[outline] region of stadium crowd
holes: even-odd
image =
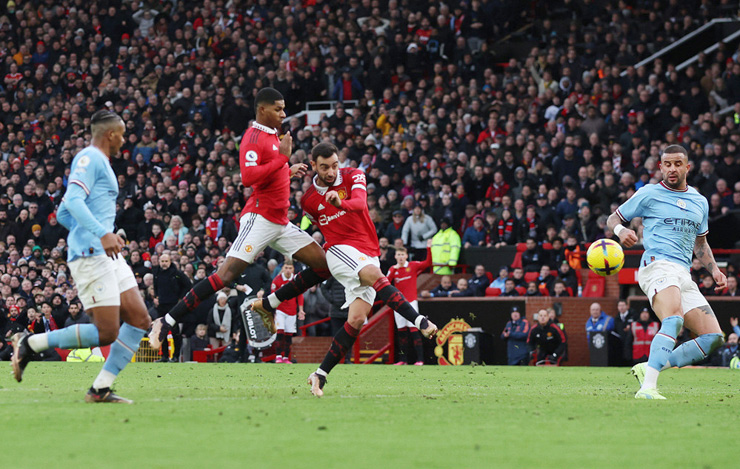
[[[253,96],[263,86],[272,86],[284,95],[288,114],[300,112],[308,101],[338,100],[335,112],[313,127],[298,118],[286,120],[283,131],[292,131],[295,161],[304,161],[313,144],[329,139],[340,148],[340,165],[361,167],[368,176],[368,203],[383,249],[384,271],[393,263],[393,246],[405,245],[416,258],[424,257],[426,241],[444,224],[456,232],[465,246],[497,246],[529,243],[523,271],[536,271],[560,293],[567,285],[573,293],[571,252],[594,240],[612,236],[605,223],[607,215],[641,186],[661,179],[657,165],[662,145],[679,142],[689,148],[694,167],[689,180],[709,199],[712,218],[740,206],[740,52],[722,47],[679,72],[659,59],[640,69],[632,65],[714,18],[735,15],[730,1],[571,0],[530,2],[521,10],[516,2],[493,0],[414,2],[404,0],[296,1],[107,1],[87,3],[80,0],[9,2],[0,17],[0,288],[2,297],[0,355],[9,348],[2,342],[19,329],[46,330],[89,319],[80,309],[65,261],[65,230],[55,219],[73,156],[89,143],[89,117],[104,106],[124,117],[127,143],[111,162],[120,182],[117,227],[128,242],[125,252],[153,316],[164,315],[187,283],[207,277],[223,257],[236,233],[236,217],[251,191],[240,184],[239,139],[254,117]],[[269,280],[280,271],[281,256],[269,249],[232,295],[269,291]],[[512,32],[535,45],[520,58],[501,63],[492,53],[492,43],[511,41]],[[310,176],[292,182],[292,221],[301,224],[300,196],[311,183]],[[189,338],[216,300],[204,305],[182,333]],[[312,304],[317,315],[336,310],[319,290]],[[711,275],[696,278],[711,292]],[[548,271],[563,272],[558,281]],[[730,105],[735,112],[719,114]]]

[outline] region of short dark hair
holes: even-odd
[[[663,154],[662,152],[661,157],[666,154],[672,154],[679,153],[683,155],[687,158],[688,158],[688,152],[683,146],[674,144],[675,145],[670,145],[664,149]]]
[[[114,124],[115,121],[119,122],[123,125],[123,119],[117,114],[111,111],[105,110],[101,110],[96,112],[91,116],[90,125],[91,130],[93,135],[97,134],[99,130],[103,130],[108,128],[108,126]]]
[[[105,110],[100,110],[94,113],[91,117],[90,121],[91,125],[100,123],[108,120],[115,119],[122,119],[116,113],[103,109]]]
[[[327,158],[338,152],[337,147],[333,144],[329,142],[322,142],[313,147],[311,151],[311,158],[315,161],[319,157]]]
[[[283,95],[277,90],[270,87],[266,87],[259,90],[255,98],[255,112],[260,105],[271,105],[280,100],[284,100]]]

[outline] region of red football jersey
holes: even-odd
[[[252,186],[253,192],[247,201],[240,217],[247,213],[257,213],[273,223],[288,225],[287,212],[290,205],[289,199],[290,193],[290,170],[287,157],[279,153],[280,142],[276,130],[254,122],[251,128],[246,130],[240,145],[240,163],[242,183],[245,187]]]
[[[386,278],[399,290],[408,301],[412,301],[418,298],[417,284],[418,274],[428,268],[432,265],[431,253],[428,252],[426,260],[419,262],[420,261],[407,262],[405,266],[400,268],[395,265],[390,268]]]
[[[316,186],[316,177],[313,184],[305,193],[301,201],[302,208],[312,223],[318,226],[326,241],[324,245],[325,250],[334,245],[343,244],[352,246],[361,252],[376,258],[380,253],[378,240],[375,227],[370,218],[367,206],[366,179],[363,171],[353,168],[344,168],[339,170],[337,178],[333,186],[329,188]],[[325,194],[329,189],[337,191],[342,202],[341,208],[337,208],[325,200]]]
[[[297,309],[298,305],[303,306],[304,302],[304,298],[302,294],[297,296],[299,297],[283,301],[276,309],[288,315],[293,316],[297,315]],[[295,278],[295,275],[292,276],[286,279],[282,273],[280,273],[273,280],[271,286],[271,291],[274,292],[282,286]]]

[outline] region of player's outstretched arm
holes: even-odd
[[[620,242],[624,247],[628,248],[633,246],[637,243],[638,239],[634,231],[622,225],[622,220],[616,212],[611,214],[607,220],[607,225],[619,238]]]
[[[706,236],[697,236],[694,248],[694,253],[703,266],[711,273],[716,284],[715,291],[719,291],[725,288],[727,280],[725,275],[719,268],[715,260],[711,249],[707,241]]]

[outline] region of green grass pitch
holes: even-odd
[[[9,371],[0,374],[0,417],[4,423],[0,455],[3,468],[272,468],[295,467],[319,468],[494,467],[548,468],[615,467],[692,467],[715,468],[737,466],[737,428],[740,403],[740,373],[723,369],[690,369],[665,371],[659,386],[668,401],[638,401],[633,398],[637,383],[625,368],[406,367],[341,365],[332,372],[322,400],[312,397],[304,381],[315,365],[193,364],[131,364],[117,381],[117,393],[136,401],[133,406],[84,403],[83,396],[101,364],[30,363],[22,384],[14,382]]]

